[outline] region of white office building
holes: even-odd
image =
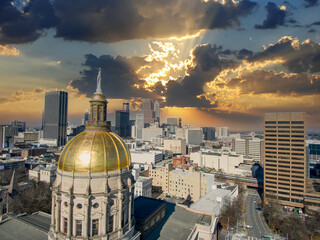
[[[135,184],[134,194],[136,198],[137,197],[139,196],[150,197],[151,199],[152,195],[152,179],[147,177],[144,177],[140,176],[137,180]]]
[[[163,153],[160,151],[140,151],[132,150],[131,153],[131,161],[132,163],[147,164],[155,164],[163,160]]]

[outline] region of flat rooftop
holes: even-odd
[[[150,216],[164,204],[165,204],[165,201],[158,199],[151,198],[140,196],[135,199],[134,200],[134,209],[135,219],[142,222],[144,221]]]
[[[224,198],[231,194],[232,190],[220,189],[213,189],[203,196],[196,202],[191,205],[190,208],[196,210],[203,212],[212,213],[216,215],[220,213],[222,205],[226,201],[222,198]]]
[[[194,227],[196,223],[204,225],[211,225],[211,217],[201,214],[194,213],[189,211],[184,208],[171,203],[166,202],[166,212],[167,210],[166,218],[149,236],[146,240],[152,240],[156,239],[163,240],[183,240],[187,239]]]
[[[22,215],[13,217],[9,217],[9,218],[0,223],[0,239],[11,240],[23,239],[26,240],[48,240],[48,233],[50,226],[51,219],[50,215],[42,212],[37,212],[31,215]]]

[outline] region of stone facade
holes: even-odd
[[[133,203],[133,195],[134,189],[131,169],[126,169],[104,173],[93,173],[89,174],[64,172],[58,169],[57,172],[57,178],[52,188],[52,206],[51,225],[49,235],[49,239],[88,239],[92,237],[95,239],[131,239],[134,230]]]

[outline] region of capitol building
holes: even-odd
[[[58,164],[57,177],[52,187],[52,201],[51,224],[48,236],[49,240],[58,239],[131,239],[134,232],[134,212],[133,207],[134,195],[134,182],[131,170],[131,161],[130,152],[124,142],[117,134],[110,132],[106,119],[107,101],[101,90],[101,73],[99,71],[97,89],[90,101],[90,118],[87,122],[85,131],[77,135],[66,145],[61,153]]]

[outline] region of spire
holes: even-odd
[[[102,94],[101,83],[101,68],[100,66],[97,78],[97,88],[95,93],[98,94]]]
[[[99,70],[97,78],[97,88],[91,100],[90,101],[90,117],[88,121],[86,121],[86,129],[87,131],[94,130],[104,131],[108,130],[108,126],[106,121],[107,113],[107,103],[108,103],[105,97],[102,92],[101,85],[101,68],[99,68]]]

